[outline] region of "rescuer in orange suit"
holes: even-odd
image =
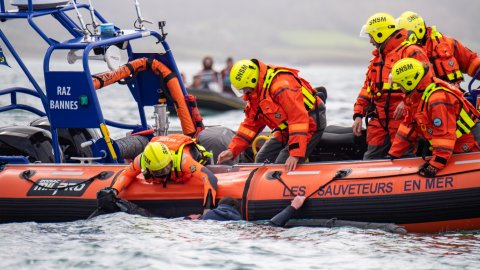
[[[258,153],[255,161],[261,163],[265,162],[284,163],[287,171],[294,170],[299,162],[303,161],[313,150],[320,139],[326,125],[325,106],[323,102],[316,94],[316,90],[305,80],[298,76],[299,71],[290,68],[267,65],[256,59],[239,61],[233,65],[230,76],[233,91],[248,102],[245,108],[245,118],[229,145],[228,149],[220,153],[218,157],[218,163],[233,159],[249,146],[257,135],[267,126],[273,130],[272,136],[265,143]]]
[[[480,115],[475,109],[463,96],[461,91],[455,86],[435,77],[431,67],[427,64],[412,58],[406,58],[399,61],[393,66],[391,79],[392,83],[397,83],[406,95],[405,102],[407,114],[399,129],[389,153],[392,158],[400,157],[409,149],[415,147],[420,136],[430,143],[433,155],[431,159],[420,168],[419,173],[427,177],[433,177],[440,169],[444,168],[453,153],[460,153],[478,151],[479,149],[471,130]]]
[[[480,59],[477,54],[466,47],[460,42],[451,37],[444,35],[436,30],[436,26],[427,27],[423,18],[415,12],[410,11],[406,11],[397,18],[399,28],[403,28],[412,31],[415,35],[417,39],[417,43],[421,46],[427,54],[433,66],[434,72],[436,77],[460,87],[460,83],[464,80],[463,72],[473,77],[475,73],[480,67]]]
[[[438,31],[435,26],[427,27],[423,18],[415,12],[410,11],[406,11],[397,18],[398,26],[413,32],[417,38],[417,42],[424,50],[427,54],[433,67],[434,72],[436,77],[452,84],[464,91],[460,87],[460,83],[464,80],[463,73],[473,77],[480,67],[480,59],[477,54],[466,47],[459,41],[451,37],[444,35]],[[480,144],[480,121],[471,129],[477,142]],[[470,93],[465,93],[466,98],[473,104],[476,104],[478,110],[480,110],[480,104],[476,100],[476,96],[471,96]]]
[[[169,182],[180,183],[187,183],[190,181],[202,181],[204,184],[204,197],[203,204],[205,211],[214,207],[217,187],[217,178],[209,169],[202,165],[212,155],[201,146],[195,143],[190,137],[180,134],[171,134],[173,135],[154,137],[141,154],[137,156],[134,160],[122,173],[111,189],[101,190],[99,193],[103,192],[117,195],[127,188],[130,183],[135,180],[138,174],[142,173],[146,181],[152,182],[154,184],[163,184],[165,188]],[[96,197],[104,196],[106,194],[100,194]]]
[[[354,106],[353,122],[353,132],[355,136],[361,136],[362,124],[362,119],[367,117],[367,139],[368,149],[364,155],[364,159],[372,159],[385,158],[404,115],[403,93],[396,87],[389,84],[388,79],[391,69],[394,63],[399,60],[406,57],[413,57],[423,62],[428,62],[428,58],[423,49],[408,39],[408,31],[403,29],[398,29],[396,25],[396,21],[390,14],[384,13],[376,13],[369,18],[359,34],[363,37],[369,37],[371,42],[375,47],[372,60],[370,62],[363,87],[361,89]]]

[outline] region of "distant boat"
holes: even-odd
[[[200,109],[205,109],[222,112],[220,111],[239,110],[243,110],[245,106],[245,101],[238,97],[227,93],[220,93],[205,89],[187,89],[188,93],[197,97],[197,104]]]

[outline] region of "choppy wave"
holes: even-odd
[[[444,234],[433,235],[421,234],[396,235],[374,230],[363,230],[351,228],[307,228],[301,227],[289,229],[278,228],[244,222],[191,221],[179,219],[148,218],[118,213],[111,215],[98,217],[92,220],[63,223],[40,224],[34,223],[16,223],[0,225],[0,233],[3,237],[0,249],[0,268],[5,269],[190,269],[330,269],[336,268],[348,269],[476,269],[480,255],[480,233]]]

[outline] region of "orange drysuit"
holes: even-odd
[[[473,76],[480,66],[480,59],[477,54],[466,47],[460,42],[451,37],[446,36],[437,31],[433,25],[432,27],[427,27],[427,31],[421,42],[422,47],[427,54],[434,68],[436,77],[448,82],[450,82],[458,85],[463,79],[463,73]]]
[[[228,147],[235,157],[248,147],[256,136],[267,126],[273,130],[275,138],[280,142],[283,142],[288,148],[290,156],[302,158],[305,157],[307,145],[313,134],[318,130],[323,130],[327,121],[321,121],[317,122],[314,116],[315,112],[318,112],[318,106],[324,106],[323,102],[320,98],[316,96],[316,92],[308,82],[298,76],[298,70],[282,67],[267,65],[256,59],[251,60],[259,66],[259,80],[252,94],[244,95],[244,99],[248,102],[245,108],[245,118]]]
[[[421,91],[416,90],[405,98],[405,102],[407,114],[399,129],[389,153],[393,157],[400,157],[410,148],[415,147],[417,140],[421,137],[429,141],[431,146],[433,156],[429,163],[438,169],[442,169],[446,164],[453,153],[458,153],[478,151],[478,146],[470,130],[475,124],[479,116],[478,112],[474,108],[463,96],[461,91],[456,87],[446,82],[436,78],[432,74],[426,79],[422,79],[423,86],[417,86],[417,89],[426,89]]]
[[[363,87],[361,89],[354,106],[354,111],[353,120],[357,117],[368,117],[367,132],[367,144],[373,146],[383,146],[387,135],[390,135],[390,142],[393,142],[397,129],[403,119],[394,119],[393,115],[397,107],[402,100],[404,95],[400,89],[393,89],[388,82],[389,75],[392,67],[399,60],[406,57],[412,57],[422,62],[429,63],[428,58],[425,52],[418,46],[410,42],[406,41],[407,31],[403,29],[394,33],[380,48],[373,51],[374,56],[370,62]]]
[[[167,88],[162,90],[159,96],[159,103],[165,103],[164,98],[169,97],[174,104],[177,114],[181,123],[183,133],[192,137],[197,137],[200,132],[204,130],[203,119],[198,109],[195,96],[190,95],[184,96],[183,92],[176,74],[170,70],[170,68],[159,60],[150,58],[140,58],[133,60],[113,71],[109,71],[93,75],[92,78],[95,89],[99,89],[117,82],[121,80],[136,76],[136,73],[150,70],[161,79]]]
[[[217,178],[210,170],[197,161],[202,157],[193,141],[190,137],[180,134],[172,134],[174,135],[160,136],[152,138],[151,142],[160,142],[165,144],[171,151],[173,158],[173,167],[169,177],[168,177],[166,181],[172,181],[175,183],[187,183],[193,181],[201,181],[204,185],[204,208],[212,208],[215,203],[217,184]],[[119,178],[112,187],[119,192],[128,187],[132,180],[136,179],[137,175],[141,173],[140,161],[142,154],[139,154],[134,160],[122,173]],[[144,179],[150,181],[155,181],[155,179]]]

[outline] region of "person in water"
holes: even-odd
[[[202,215],[198,214],[194,214],[187,217],[187,219],[213,220],[218,221],[235,221],[242,220],[242,216],[240,213],[240,209],[241,203],[236,199],[228,196],[224,196],[218,203],[217,208],[213,209]],[[301,208],[306,198],[305,196],[296,196],[287,207],[268,221],[268,224],[275,226],[282,227],[291,219],[297,210]]]
[[[99,201],[99,208],[106,208],[103,210],[114,212],[118,210],[115,203],[111,204],[107,196],[116,196],[129,186],[132,181],[136,179],[137,175],[143,174],[145,180],[154,184],[160,184],[167,188],[167,183],[186,183],[194,181],[199,181],[203,183],[204,187],[204,197],[203,201],[204,213],[209,209],[213,208],[215,202],[217,187],[217,178],[209,169],[203,166],[211,155],[202,146],[195,143],[190,137],[180,134],[173,134],[171,135],[154,137],[141,154],[137,156],[131,164],[125,169],[111,188],[107,188],[99,191],[97,195]],[[105,205],[101,205],[102,200],[106,202]]]
[[[291,68],[268,65],[256,59],[240,60],[234,64],[230,73],[232,88],[238,97],[242,97],[247,103],[245,109],[245,117],[227,149],[218,155],[218,163],[233,159],[249,146],[258,134],[267,126],[273,130],[272,136],[263,146],[256,156],[255,162],[263,163],[265,162],[284,163],[287,171],[293,171],[299,162],[303,162],[315,148],[320,140],[326,125],[325,106],[323,102],[316,94],[316,90],[305,80],[298,75],[299,71]]]
[[[406,58],[396,62],[392,69],[391,82],[396,83],[405,94],[406,116],[399,128],[389,153],[392,158],[399,158],[409,149],[414,148],[419,138],[424,138],[429,144],[432,151],[432,158],[423,164],[418,172],[425,177],[434,177],[438,171],[445,167],[452,154],[479,151],[478,145],[471,131],[480,116],[478,112],[463,96],[462,92],[455,86],[435,77],[430,65],[421,62],[413,58]]]

